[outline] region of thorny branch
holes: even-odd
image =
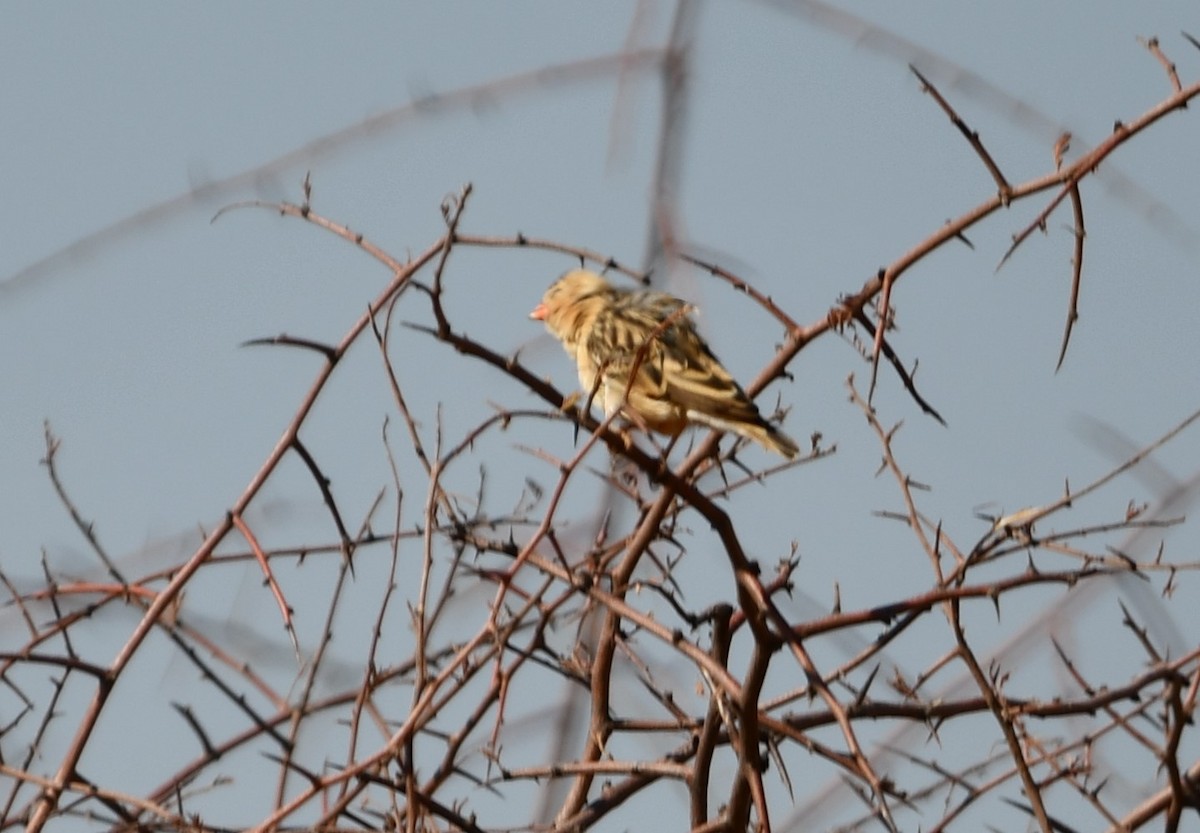
[[[275,790],[256,816],[235,820],[247,829],[584,830],[674,782],[688,797],[678,810],[694,830],[796,829],[824,796],[812,785],[832,777],[849,786],[864,807],[853,827],[941,829],[982,803],[1016,805],[1046,831],[1062,828],[1059,783],[1113,829],[1136,829],[1162,817],[1170,830],[1197,802],[1199,763],[1187,759],[1200,680],[1200,645],[1170,656],[1132,610],[1125,610],[1126,634],[1149,658],[1125,679],[1097,680],[1056,633],[1053,644],[1071,687],[1026,693],[1015,647],[997,648],[982,637],[984,616],[1008,626],[1003,611],[1037,598],[1066,599],[1080,587],[1198,569],[1200,564],[1105,545],[1115,533],[1149,534],[1178,519],[1131,510],[1055,531],[1041,528],[1084,503],[1200,417],[1194,415],[1086,487],[1034,508],[999,516],[982,535],[955,533],[960,521],[929,518],[922,485],[900,460],[901,425],[886,429],[869,396],[882,355],[922,411],[940,420],[886,334],[908,269],[1003,207],[1058,189],[1008,255],[1068,197],[1074,209],[1074,257],[1068,314],[1059,360],[1066,354],[1082,282],[1084,223],[1079,183],[1121,146],[1198,95],[1152,41],[1147,46],[1169,72],[1173,94],[1078,160],[1025,183],[1011,184],[978,135],[919,72],[918,79],[975,150],[999,193],[932,233],[808,325],[727,268],[676,251],[670,216],[656,215],[654,256],[675,256],[729,283],[779,323],[786,338],[746,390],[754,396],[787,374],[802,349],[831,330],[862,327],[871,340],[872,383],[865,399],[850,385],[904,506],[878,514],[904,525],[929,568],[917,591],[897,591],[884,602],[800,616],[792,602],[799,559],[794,546],[772,577],[751,555],[737,500],[756,486],[808,489],[820,470],[800,466],[829,455],[818,439],[804,460],[755,471],[715,432],[701,434],[690,451],[665,453],[611,416],[602,421],[520,360],[463,331],[442,298],[465,279],[450,256],[462,247],[553,251],[640,279],[644,276],[595,251],[534,237],[464,234],[469,185],[444,204],[445,231],[418,256],[402,261],[360,234],[313,211],[309,181],[301,204],[256,204],[321,228],[378,260],[391,279],[335,345],[283,334],[248,343],[303,348],[317,365],[313,382],[275,446],[219,523],[177,564],[139,576],[118,567],[59,477],[60,442],[46,429],[46,468],[58,497],[103,569],[103,579],[77,580],[50,571],[34,589],[0,577],[24,630],[0,656],[0,682],[21,706],[0,734],[26,731],[28,748],[0,764],[8,783],[3,825],[37,831],[58,818],[98,819],[116,829],[222,830],[229,779],[275,777]],[[319,452],[300,440],[301,429],[349,350],[370,330],[407,443],[396,446],[386,423],[381,441],[393,482],[358,514],[336,500]],[[99,738],[115,692],[129,691],[136,660],[170,649],[203,681],[193,703],[172,703],[182,736],[159,785],[139,796],[110,783]],[[290,696],[261,659],[273,651],[213,637],[183,595],[220,571],[253,559],[274,597],[301,667]],[[419,404],[417,362],[396,334],[399,309],[422,346],[496,373],[493,412],[464,428]],[[326,510],[329,539],[273,549],[262,541],[252,514],[284,459],[294,454],[316,483]],[[1104,790],[1102,748],[1119,741],[1140,750],[1154,792],[1133,808]],[[489,456],[509,452],[509,431],[524,450],[524,490],[501,510],[487,489]],[[114,658],[97,658],[84,631],[127,622]],[[668,131],[658,175],[660,192],[674,188],[678,135]],[[681,5],[669,70],[682,74],[691,22]],[[697,570],[709,570],[717,600],[692,601]],[[914,674],[892,657],[901,645],[928,657]],[[936,778],[926,784],[891,764],[902,755]],[[545,795],[546,816],[516,816],[531,795]],[[364,649],[356,655],[334,637],[345,627]],[[579,432],[578,447],[564,458],[568,427]],[[393,512],[381,534],[372,527],[383,506]],[[896,557],[911,556],[913,543],[897,536]],[[234,762],[247,756],[266,769],[241,771]],[[418,511],[403,511],[412,493],[425,497]],[[737,465],[747,477],[730,483],[724,468]],[[237,716],[237,726],[212,716],[219,707]]]

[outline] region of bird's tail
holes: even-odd
[[[770,424],[761,425],[746,425],[738,432],[758,443],[767,449],[783,456],[790,460],[796,458],[800,452],[798,445],[792,438]]]
[[[688,416],[694,421],[722,431],[735,433],[758,443],[768,450],[794,460],[800,453],[799,447],[794,440],[770,423],[755,414],[756,421],[723,419],[711,415],[689,411]]]

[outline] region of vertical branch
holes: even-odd
[[[1081,283],[1085,231],[1083,210],[1081,197],[1077,183],[1071,183],[1070,194],[1074,217],[1074,252],[1072,260],[1072,278],[1068,311],[1058,359],[1055,370],[1059,371],[1064,360],[1073,327],[1078,318],[1078,302]]]
[[[1019,775],[1027,799],[1031,805],[1033,814],[1043,833],[1055,833],[1044,805],[1040,790],[1031,773],[1020,741],[1002,697],[987,678],[966,641],[960,619],[959,602],[955,599],[946,603],[946,613],[959,649],[958,654],[970,672],[978,690],[984,698],[1002,733],[1010,755]]]
[[[672,23],[660,70],[662,84],[660,129],[654,177],[651,188],[652,202],[646,249],[642,264],[643,270],[650,271],[656,264],[674,257],[679,251],[677,207],[676,203],[683,160],[689,85],[688,75],[692,35],[696,27],[702,4],[680,0],[676,0]]]

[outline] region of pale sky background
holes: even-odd
[[[60,472],[80,508],[131,576],[179,561],[239,495],[290,419],[319,367],[313,354],[239,344],[280,333],[336,342],[390,278],[382,267],[329,233],[264,210],[214,212],[240,199],[300,200],[300,181],[311,171],[315,211],[359,230],[398,256],[423,250],[440,234],[442,197],[473,183],[462,230],[480,234],[526,234],[601,251],[637,267],[646,247],[661,85],[646,71],[495,89],[465,105],[431,98],[549,66],[665,42],[669,3],[218,4],[8,4],[0,32],[0,186],[0,566],[22,591],[41,585],[41,558],[64,576],[104,575],[55,497],[42,466],[44,419],[62,441]],[[831,28],[822,7],[803,3],[706,3],[694,42],[678,211],[686,247],[739,272],[804,324],[821,319],[837,298],[996,190],[978,159],[905,66],[915,63],[959,109],[1014,184],[1050,172],[1057,131],[1073,132],[1072,159],[1170,94],[1165,72],[1135,38],[1158,35],[1186,85],[1200,75],[1200,54],[1178,32],[1200,33],[1195,2],[927,2],[838,5],[873,28]],[[925,418],[886,368],[875,399],[883,423],[905,422],[894,449],[913,477],[932,487],[920,506],[967,547],[988,529],[973,513],[1012,511],[1087,484],[1127,452],[1080,427],[1095,419],[1142,446],[1200,407],[1192,337],[1200,304],[1200,130],[1191,111],[1174,114],[1118,151],[1082,188],[1088,233],[1079,321],[1063,368],[1054,373],[1071,280],[1069,206],[996,273],[1007,244],[1046,204],[1036,197],[994,216],[970,235],[975,248],[947,246],[906,274],[894,294],[900,330],[891,339],[949,428]],[[930,586],[929,564],[907,531],[872,514],[902,507],[893,481],[874,477],[881,451],[844,387],[851,372],[864,386],[870,372],[849,343],[831,334],[811,345],[761,400],[791,406],[785,429],[803,443],[816,430],[839,452],[729,502],[753,555],[769,566],[800,544],[799,587],[826,608],[838,583],[845,609],[892,601]],[[458,250],[445,280],[454,324],[572,390],[576,374],[561,350],[526,316],[552,278],[575,264],[565,255],[506,249]],[[404,443],[370,339],[341,368],[304,433],[354,525],[390,476],[379,434],[391,413],[393,443]],[[441,403],[447,436],[455,441],[493,407],[541,407],[514,382],[420,335],[397,329],[398,368],[415,412],[431,433]],[[781,339],[779,327],[750,301],[695,269],[676,268],[657,282],[697,302],[705,335],[738,378],[753,378]],[[136,764],[113,778],[138,793],[167,771],[123,724],[191,737],[166,703],[204,700],[190,666],[146,665],[147,700],[103,724]],[[284,682],[296,667],[262,577],[250,567],[188,594],[188,612],[277,646],[275,673]],[[571,427],[545,421],[487,439],[490,510],[507,511],[526,476],[550,485],[555,472],[516,447],[521,442],[569,456]],[[313,482],[293,459],[262,495],[257,532],[270,544],[333,540]],[[1109,588],[1080,614],[1074,636],[1098,681],[1118,685],[1143,665]],[[679,576],[695,607],[733,593],[717,543],[699,530]],[[1119,519],[1128,501],[1155,501],[1167,481],[1126,477],[1051,525],[1060,529]],[[1161,638],[1194,647],[1200,628],[1195,579],[1183,574],[1173,602],[1157,609]],[[274,159],[422,98],[426,104],[393,123],[268,169]],[[1200,469],[1200,433],[1192,432],[1155,457],[1165,473],[1184,481]],[[1004,608],[1004,634],[1062,597],[1039,590]],[[97,621],[94,659],[108,663],[129,623]],[[1195,563],[1193,526],[1168,535],[1167,557]],[[894,659],[915,676],[937,653],[910,646]],[[67,247],[157,205],[164,209],[115,229],[78,254]],[[858,812],[845,798],[829,815],[805,816],[817,830]],[[428,322],[427,305],[413,294],[399,308],[400,319]],[[470,494],[479,474],[471,463],[450,482]],[[0,632],[20,633],[12,608],[0,610]],[[1044,639],[1029,674],[1051,667]],[[317,615],[297,623],[302,639],[322,626]],[[589,495],[580,490],[572,515],[586,520]],[[232,185],[186,199],[191,192],[249,173]],[[1153,606],[1160,576],[1134,602]],[[743,455],[752,466],[774,463],[756,448]],[[29,738],[4,738],[7,760]],[[1140,540],[1138,555],[1154,552],[1158,535]],[[0,694],[0,724],[16,704]],[[984,604],[980,636],[996,614]]]

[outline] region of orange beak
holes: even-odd
[[[535,320],[545,320],[548,312],[545,303],[540,303],[529,313],[529,318]]]

